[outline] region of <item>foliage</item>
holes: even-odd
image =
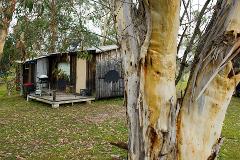
[[[90,31],[89,30],[83,13],[86,13],[89,9],[88,1],[84,1],[74,0],[72,1],[65,0],[61,1],[55,1],[55,7],[52,6],[51,1],[46,1],[34,3],[31,13],[23,7],[18,8],[18,12],[17,17],[18,21],[14,29],[14,33],[17,40],[19,40],[22,33],[24,33],[24,39],[26,55],[23,56],[27,57],[36,56],[40,54],[47,53],[52,46],[52,28],[54,27],[57,32],[56,38],[56,42],[53,42],[56,48],[56,52],[63,52],[79,49],[78,47],[86,48],[90,47],[94,45],[99,45],[99,37],[95,34]],[[56,7],[56,12],[53,16],[52,12]],[[40,8],[42,7],[41,11],[38,10],[40,4],[42,5]],[[53,22],[56,26],[51,26]]]
[[[8,28],[10,23],[12,19],[13,13],[15,9],[15,4],[16,4],[15,0],[1,0],[0,3],[0,29],[6,29]]]
[[[91,60],[92,58],[92,54],[91,54],[86,51],[80,51],[78,52],[77,53],[77,57],[82,59]]]
[[[61,79],[68,81],[70,81],[70,77],[61,69],[55,68],[55,70],[54,68],[52,72],[53,76],[54,77],[58,80]]]
[[[16,4],[16,8],[14,18],[17,22],[13,27],[13,33],[8,38],[9,40],[6,45],[8,46],[9,50],[5,55],[6,55],[3,63],[9,62],[8,55],[10,55],[14,58],[17,53],[17,58],[23,60],[45,54],[49,52],[54,43],[56,52],[76,51],[80,51],[93,46],[99,46],[102,40],[100,39],[104,39],[104,45],[116,43],[116,33],[110,7],[110,3],[105,0],[98,1],[76,0],[65,0],[59,1],[53,0],[49,1],[45,0],[21,0]],[[106,35],[100,35],[92,30],[96,29],[96,28],[106,29]],[[56,40],[53,40],[52,34],[52,27],[54,27],[56,31]],[[10,5],[9,1],[3,1],[6,8]],[[83,58],[90,58],[92,57],[82,53]],[[53,6],[52,1],[56,1]],[[9,69],[8,65],[5,70]],[[10,49],[14,50],[14,54]],[[103,28],[104,24],[107,27]],[[9,49],[10,43],[12,44]],[[56,41],[52,43],[51,41]]]
[[[14,66],[15,60],[19,59],[18,58],[18,54],[15,47],[16,45],[16,44],[15,40],[11,34],[10,34],[6,40],[4,47],[3,54],[3,56],[1,60],[0,61],[0,72],[3,72],[4,73],[11,69],[10,68]]]
[[[8,93],[7,95],[10,96],[13,92],[14,94],[15,87],[16,89],[15,76],[15,71],[12,67],[9,71],[5,72],[3,76],[1,77],[0,81],[1,81],[6,85],[6,89]]]

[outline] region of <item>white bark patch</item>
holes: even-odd
[[[121,47],[122,53],[126,56],[124,57],[125,75],[125,83],[127,112],[129,128],[129,159],[174,159],[176,155],[175,143],[176,137],[176,108],[175,69],[176,71],[176,56],[179,10],[179,1],[151,0],[139,3],[137,8],[129,1],[117,1],[116,13],[118,25],[118,33],[120,37]]]
[[[239,0],[232,0],[233,4],[232,3],[233,7],[233,8],[230,13],[227,26],[226,32],[233,31],[233,32],[236,37],[238,33],[239,35],[240,31],[240,15],[239,17],[240,4]]]
[[[239,38],[235,38],[239,35],[239,27],[235,24],[240,24],[240,19],[235,15],[240,15],[240,9],[239,7],[240,1],[231,0],[229,1],[223,1],[215,20],[207,34],[206,43],[202,46],[202,50],[200,53],[199,59],[195,67],[188,85],[186,93],[184,97],[180,113],[178,131],[179,132],[178,139],[178,143],[179,159],[192,159],[193,156],[195,160],[209,159],[213,159],[219,151],[219,143],[223,123],[227,108],[229,104],[236,85],[238,84],[240,75],[237,75],[232,77],[228,75],[232,69],[231,61],[239,52],[240,44]]]
[[[192,104],[191,108],[192,108],[190,113],[188,112],[187,107],[184,106],[186,101],[183,103],[183,107],[181,113],[179,145],[180,159],[190,159],[194,156],[196,160],[208,159],[211,154],[213,146],[215,145],[220,136],[222,128],[222,124],[226,113],[227,108],[230,102],[235,86],[236,81],[232,79],[228,79],[227,77],[222,77],[219,75],[217,75],[203,94],[202,97],[204,97],[204,102],[200,104],[201,99],[199,99]],[[199,112],[199,108],[203,107],[203,111]],[[204,105],[200,107],[199,105]]]
[[[4,47],[7,35],[7,30],[5,29],[6,30],[1,30],[0,28],[0,61],[3,53],[3,51]]]

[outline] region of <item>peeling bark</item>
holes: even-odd
[[[214,149],[219,140],[221,134],[222,126],[226,111],[236,86],[240,80],[240,75],[229,76],[232,69],[232,60],[240,51],[240,39],[236,36],[239,30],[240,18],[235,15],[240,15],[240,1],[234,0],[230,1],[222,1],[218,10],[217,17],[211,25],[210,29],[206,34],[204,46],[201,46],[202,50],[198,53],[199,57],[195,64],[191,74],[187,89],[183,101],[179,119],[178,147],[179,155],[178,154],[179,159],[190,159],[193,157],[200,160],[205,159],[210,159],[213,157]],[[236,25],[236,24],[238,24],[238,29]]]
[[[0,29],[0,59],[1,61],[2,56],[5,43],[7,35],[7,30],[5,29]]]
[[[117,7],[116,12],[118,24],[118,29],[120,37],[122,51],[125,56],[125,93],[129,131],[129,159],[175,159],[176,155],[175,139],[176,131],[176,127],[175,123],[176,119],[176,99],[175,78],[177,41],[177,37],[179,22],[179,1],[169,1],[161,0],[159,1],[152,0],[148,1],[141,1],[137,9],[134,4],[130,5],[132,1],[128,1],[125,3],[117,2]]]
[[[115,3],[115,13],[118,24],[118,32],[121,45],[121,49],[124,56],[125,80],[125,102],[127,109],[127,115],[129,128],[128,151],[128,159],[139,160],[171,160],[175,159],[186,160],[197,159],[195,160],[213,159],[217,156],[222,142],[220,136],[223,122],[226,111],[236,85],[240,80],[240,75],[232,75],[232,64],[231,60],[240,52],[240,40],[239,35],[240,17],[240,1],[236,0],[221,0],[219,1],[213,18],[207,28],[207,31],[200,41],[195,60],[186,92],[182,100],[178,104],[176,101],[176,88],[175,84],[177,41],[177,37],[179,22],[179,1],[165,0],[156,0],[140,1],[137,5],[130,0],[124,1],[117,0]]]
[[[152,26],[150,41],[149,47],[145,59],[145,63],[143,66],[143,70],[142,75],[144,86],[143,90],[145,103],[144,103],[147,115],[144,120],[144,129],[146,126],[146,133],[144,134],[145,144],[145,151],[150,159],[175,159],[176,155],[175,144],[175,122],[173,125],[172,121],[175,121],[176,116],[171,117],[175,113],[176,101],[175,74],[176,70],[176,57],[177,41],[176,43],[179,21],[178,17],[179,11],[179,2],[167,1],[150,1],[151,24]],[[155,135],[154,139],[151,139],[151,135]]]

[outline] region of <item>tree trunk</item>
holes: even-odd
[[[129,130],[128,149],[128,158],[136,160],[142,159],[151,160],[159,159],[163,160],[182,159],[186,160],[195,159],[214,159],[219,151],[219,144],[222,143],[220,136],[225,113],[235,87],[239,80],[240,76],[229,74],[232,69],[231,60],[239,53],[240,40],[238,39],[240,28],[240,1],[236,0],[220,0],[217,6],[213,19],[209,25],[207,33],[202,38],[198,48],[201,52],[195,56],[195,60],[186,92],[183,100],[177,103],[175,82],[177,43],[177,37],[179,22],[179,1],[165,0],[155,0],[141,1],[137,4],[130,0],[125,1],[115,0],[115,13],[118,25],[118,32],[121,45],[122,54],[124,54],[125,82],[125,102],[127,109],[127,114]],[[178,113],[181,106],[180,115]]]
[[[232,0],[230,1],[222,1],[222,3],[218,3],[216,17],[213,17],[213,21],[209,26],[209,30],[205,33],[204,44],[199,44],[198,49],[200,52],[195,59],[195,63],[189,80],[187,89],[183,101],[179,118],[179,124],[178,147],[180,159],[191,159],[191,157],[195,157],[200,160],[205,159],[214,159],[219,151],[218,144],[221,140],[220,139],[223,121],[234,90],[240,79],[240,75],[232,75],[233,70],[231,60],[240,52],[240,41],[239,37],[240,25],[240,0]]]
[[[8,30],[10,23],[12,19],[12,16],[15,10],[16,2],[16,0],[8,0],[10,1],[5,2],[7,1],[0,2],[0,12],[1,16],[0,23],[0,61],[3,55],[3,51],[6,39],[8,34]]]
[[[57,34],[57,13],[56,2],[55,0],[51,0],[51,11],[50,9],[51,15],[50,30],[50,35],[51,33],[50,40],[50,45],[49,52],[50,52],[54,53],[56,50]]]
[[[118,7],[116,10],[118,25],[118,30],[120,34],[123,33],[120,38],[122,50],[125,58],[125,93],[129,130],[129,159],[176,159],[176,144],[175,140],[176,128],[176,94],[175,81],[176,63],[177,37],[179,22],[179,1],[153,0],[146,2],[140,2],[138,8],[134,8],[137,6],[130,1],[124,2],[126,3],[117,2]]]
[[[101,40],[101,44],[102,46],[106,45],[106,42],[107,38],[106,38],[108,35],[109,21],[108,23],[109,19],[109,14],[108,12],[105,16],[104,21],[102,25],[102,33],[101,34],[103,38]]]
[[[7,29],[0,29],[0,61],[3,55],[3,51],[6,39],[7,35]]]

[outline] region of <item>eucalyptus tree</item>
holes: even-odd
[[[16,49],[15,44],[16,46],[15,40],[11,34],[6,38],[5,46],[4,44],[4,46],[2,59],[0,61],[0,72],[5,73],[10,70],[10,69],[13,65],[15,60],[17,60],[18,55],[17,57]]]
[[[16,4],[16,0],[1,0],[0,5],[0,59],[1,59],[5,42],[7,37],[8,33],[9,26],[12,19],[13,13],[14,13]]]
[[[125,74],[125,99],[126,103],[129,133],[128,146],[128,158],[137,160],[142,159],[166,159],[170,160],[177,159],[191,160],[189,159],[210,160],[215,159],[218,154],[222,142],[221,133],[222,125],[226,111],[237,83],[240,81],[240,74],[235,75],[232,66],[232,60],[240,52],[240,42],[239,38],[240,30],[240,0],[219,0],[215,7],[215,10],[203,36],[202,36],[197,48],[187,88],[183,97],[177,100],[175,81],[176,67],[177,39],[179,24],[179,14],[180,2],[171,0],[136,0],[138,1],[127,0],[123,1],[115,0],[114,6],[122,52],[124,56]]]
[[[88,2],[91,6],[91,12],[86,15],[86,19],[87,19],[93,22],[92,23],[96,28],[100,28],[101,30],[98,36],[99,36],[101,41],[101,45],[117,44],[117,34],[114,20],[115,18],[113,12],[114,12],[110,0],[89,0]]]
[[[24,48],[24,52],[21,54],[23,58],[32,57],[49,52],[63,52],[68,51],[80,45],[84,48],[99,44],[99,37],[95,34],[90,31],[86,23],[86,17],[82,16],[83,14],[87,12],[90,6],[89,6],[88,2],[78,0],[68,1],[69,0],[55,1],[56,0],[50,1],[43,0],[34,2],[30,13],[24,6],[18,8],[17,17],[17,23],[14,27],[14,34],[15,38],[19,43],[18,48]]]

